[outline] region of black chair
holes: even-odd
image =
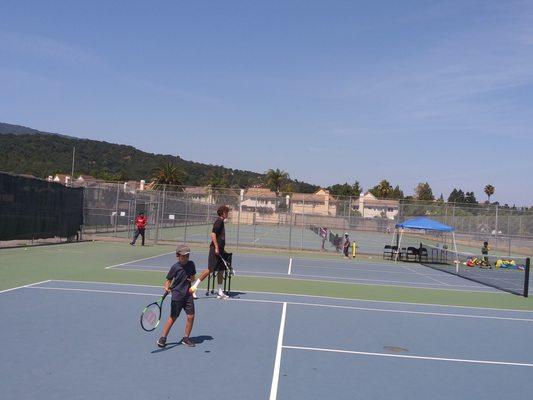
[[[383,259],[387,258],[392,259],[393,250],[391,245],[386,245],[384,246],[383,255]]]
[[[428,253],[427,248],[422,247],[418,249],[419,251],[419,262],[421,262],[425,260],[427,263],[428,259]]]
[[[406,261],[414,261],[418,260],[418,255],[419,253],[417,248],[413,247],[409,246],[411,247],[408,247],[406,253],[405,252],[406,257]]]

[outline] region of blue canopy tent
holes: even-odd
[[[443,224],[439,222],[426,217],[416,217],[418,218],[413,218],[400,223],[394,227],[404,229],[427,230],[445,232],[453,232],[454,228]]]
[[[426,231],[447,232],[445,233],[451,232],[452,234],[454,250],[457,255],[457,249],[455,237],[454,232],[454,228],[446,225],[439,222],[426,217],[417,217],[415,218],[409,219],[395,225],[396,231],[396,235],[399,229],[400,232],[398,244],[398,251],[401,247],[401,242],[404,230],[422,230]],[[399,254],[399,250],[396,254],[395,260],[397,261]],[[456,264],[456,268],[458,268],[457,261]]]

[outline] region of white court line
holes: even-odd
[[[285,303],[293,305],[298,305],[302,306],[315,307],[333,308],[360,311],[372,311],[388,313],[409,314],[416,315],[437,316],[459,318],[485,319],[502,320],[521,322],[533,322],[533,319],[524,318],[506,317],[489,316],[466,314],[440,313],[434,312],[413,311],[405,310],[383,309],[379,308],[361,307],[349,306],[333,305],[301,302],[285,301],[285,302],[273,300],[264,300],[233,298],[231,301],[269,303]]]
[[[408,274],[404,271],[400,270],[391,271],[393,270],[385,270],[379,267],[375,268],[370,268],[370,266],[364,265],[359,265],[355,264],[350,267],[335,266],[335,267],[330,266],[308,265],[298,265],[295,267],[311,269],[332,270],[356,271],[365,272],[376,272],[380,274],[397,274],[404,275]],[[428,273],[419,273],[415,271],[412,272],[416,274],[420,274],[424,276],[433,276],[438,275],[439,277],[442,273],[438,273],[439,271],[426,267],[422,269]],[[386,266],[383,267],[386,268]]]
[[[275,361],[274,366],[273,376],[269,400],[276,400],[279,380],[279,373],[281,361],[281,356],[283,344],[284,331],[285,325],[286,313],[287,303],[283,303],[280,326],[277,345]]]
[[[421,276],[427,277],[427,278],[435,281],[441,284],[448,286],[450,286],[450,285],[437,279],[430,276],[427,276],[419,272],[413,270],[408,267],[403,265],[399,265],[400,267],[408,270],[409,271]]]
[[[361,355],[383,357],[411,359],[454,362],[467,363],[480,364],[503,365],[512,366],[533,367],[533,364],[527,363],[520,363],[499,361],[467,359],[445,358],[438,357],[418,356],[403,355],[382,353],[364,352],[321,348],[317,348],[296,346],[282,346],[286,349],[306,350],[311,351],[324,352]]]
[[[110,269],[128,264],[146,260],[159,257],[170,254],[174,254],[174,252],[167,252],[169,253],[165,253],[153,256],[140,259],[133,260],[110,266],[104,268],[106,269]]]
[[[486,316],[481,315],[463,314],[441,313],[417,311],[401,310],[385,309],[364,307],[346,306],[311,303],[274,300],[246,299],[238,298],[232,298],[227,301],[275,304],[287,304],[304,306],[342,309],[358,311],[371,311],[402,314],[408,314],[426,316],[438,316],[460,318],[503,320],[522,322],[533,322],[533,319],[508,317]],[[141,296],[159,296],[156,294],[141,292],[133,292],[93,289],[70,288],[26,286],[29,289],[54,290],[61,291],[75,291],[91,293],[121,294]]]
[[[402,285],[394,285],[397,283],[407,285],[414,285],[421,288],[430,288],[434,290],[435,286],[426,286],[430,283],[416,282],[411,282],[390,280],[359,278],[332,277],[336,279],[344,280],[340,282],[328,279],[327,282],[340,283],[365,281],[370,282],[377,282],[376,286],[379,286],[379,282],[383,283],[392,284],[386,286],[400,286]],[[461,285],[449,284],[436,279],[429,275],[410,270],[406,267],[401,267],[407,269],[417,275],[425,277],[439,283],[439,289],[445,290],[448,288],[451,290],[461,290],[455,288],[472,288],[479,292],[496,292],[496,289],[487,288],[482,290],[479,285]],[[244,276],[253,277],[253,275],[242,275],[242,273],[246,273],[263,275],[267,274],[280,275],[289,275],[299,277],[305,279],[306,277],[313,278],[332,278],[328,275],[292,274],[292,257],[289,261],[288,273],[280,272],[257,271],[243,270],[239,269],[239,275]],[[147,265],[136,265],[132,263],[142,260],[136,260],[120,264],[105,268],[108,269],[113,268],[123,270],[142,270],[151,269],[151,271],[165,271],[169,268],[163,266]],[[366,272],[371,270],[367,270],[345,269],[357,272]],[[310,266],[299,266],[305,268],[321,268]],[[401,272],[384,271],[391,273],[401,274]],[[164,253],[168,255],[173,253]],[[117,268],[121,266],[126,268]],[[154,258],[159,256],[146,258]],[[441,287],[442,284],[446,287]],[[403,286],[404,287],[412,287],[410,286]]]
[[[409,287],[424,288],[428,288],[442,290],[462,290],[456,288],[465,288],[480,289],[478,290],[467,290],[471,291],[495,293],[500,293],[495,289],[488,287],[485,289],[479,286],[473,285],[448,285],[444,287],[440,285],[427,286],[432,284],[425,281],[425,283],[404,281],[388,280],[361,278],[346,278],[335,276],[334,279],[338,279],[343,281],[332,280],[328,279],[323,282],[330,283],[355,283],[363,285],[382,286]],[[243,276],[254,277],[254,275],[242,275],[242,273],[258,274],[261,275],[266,274],[281,275],[279,279],[310,280],[304,278],[330,278],[330,276],[324,275],[316,275],[292,274],[291,277],[298,277],[301,279],[295,278],[282,278],[287,274],[283,272],[267,272],[259,271],[239,270],[239,276]],[[272,277],[264,276],[267,278],[278,279],[277,277]],[[370,282],[369,284],[362,281]],[[404,286],[406,285],[414,285],[412,286]],[[372,282],[378,282],[375,284]]]
[[[253,291],[243,288],[239,290],[245,290],[249,293],[273,295],[281,295],[297,297],[304,297],[342,301],[393,304],[418,306],[431,307],[437,307],[454,308],[480,310],[500,311],[507,312],[514,312],[533,313],[533,310],[510,309],[504,308],[497,308],[453,305],[425,303],[405,302],[398,301],[376,300],[353,298],[343,298],[318,295],[302,294],[298,294],[279,292]],[[159,285],[150,285],[96,281],[90,281],[68,280],[55,279],[38,283],[57,282],[95,284],[113,285],[122,286],[137,286],[155,288],[159,288]]]
[[[75,291],[93,293],[119,294],[123,294],[139,296],[159,296],[156,294],[148,293],[130,292],[118,291],[104,290],[92,289],[70,288],[47,287],[26,287],[29,289],[49,290],[66,291]]]
[[[354,284],[366,286],[394,287],[399,288],[407,288],[426,289],[450,291],[459,291],[475,293],[491,293],[501,295],[510,295],[509,293],[501,291],[488,287],[484,289],[481,285],[479,287],[471,285],[456,285],[444,287],[438,285],[428,286],[430,283],[407,282],[397,281],[384,281],[368,279],[362,279],[344,278],[336,277],[336,279],[345,279],[344,281],[328,280],[321,281],[317,278],[329,278],[326,276],[302,275],[296,275],[292,274],[289,278],[285,272],[273,272],[245,271],[239,269],[239,277],[257,278],[260,277],[264,279],[285,279],[297,281],[319,282],[343,284]],[[157,270],[158,269],[135,268],[124,266],[123,268],[119,267],[113,268],[117,270],[153,272],[165,272],[168,268]],[[371,281],[369,283],[361,282],[361,280]],[[266,276],[266,274],[275,275],[280,276]],[[381,283],[374,282],[389,282],[389,284]],[[393,284],[395,282],[404,284]],[[297,276],[301,278],[293,278]],[[246,275],[248,273],[253,275]]]
[[[304,297],[334,300],[361,302],[407,305],[417,306],[432,307],[458,308],[463,309],[483,310],[513,312],[518,312],[533,313],[533,310],[508,309],[502,308],[479,307],[473,306],[448,305],[444,304],[421,303],[409,302],[402,302],[382,300],[374,300],[355,298],[344,298],[318,295],[298,294],[279,292],[253,291],[243,288],[239,290],[246,290],[247,293],[274,295],[280,295],[300,297]]]
[[[32,287],[30,286],[46,283],[51,282],[51,280],[46,280],[44,281],[37,282],[30,284],[26,285],[7,289],[0,291],[0,293],[4,293],[15,290],[23,288]]]

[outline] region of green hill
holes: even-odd
[[[177,156],[147,153],[130,146],[43,132],[22,126],[0,123],[0,148],[2,152],[0,159],[0,170],[18,174],[30,174],[42,178],[58,173],[71,173],[72,149],[76,146],[75,175],[84,174],[108,180],[150,180],[154,170],[166,163],[171,163],[186,173],[185,185],[197,186],[206,185],[215,178],[225,187],[246,187],[263,182],[264,174],[254,172],[227,168],[217,165],[209,165],[185,160]],[[318,188],[317,186],[293,180],[293,190],[300,192],[312,192]]]

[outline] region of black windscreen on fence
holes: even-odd
[[[67,238],[76,235],[81,228],[83,221],[83,188],[70,188],[57,183],[0,172],[0,240],[41,239],[55,237],[63,237]]]

